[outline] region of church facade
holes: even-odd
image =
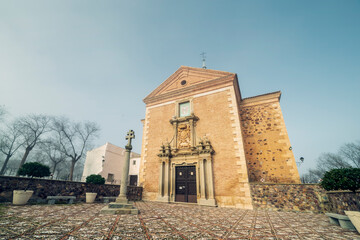
[[[182,66],[144,99],[146,106],[145,118],[143,122],[143,132],[140,174],[139,182],[143,189],[143,199],[147,200],[167,202],[186,202],[212,206],[225,206],[252,209],[250,186],[250,182],[283,183],[300,183],[300,179],[279,103],[281,92],[270,93],[248,98],[242,98],[236,74],[232,73],[207,69]]]

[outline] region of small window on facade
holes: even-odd
[[[109,173],[107,178],[107,182],[113,182],[114,180],[114,174]]]
[[[182,102],[184,103],[180,103],[179,106],[179,117],[183,117],[190,116],[190,102]]]
[[[133,160],[133,165],[136,165],[136,160]]]

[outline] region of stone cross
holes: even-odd
[[[126,140],[128,140],[128,144],[125,146],[128,147],[131,149],[132,149],[131,140],[131,139],[135,139],[135,135],[133,130],[131,130],[127,133]]]

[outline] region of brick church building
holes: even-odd
[[[279,103],[281,92],[274,92],[248,98],[242,98],[236,74],[222,71],[182,66],[144,99],[146,106],[145,118],[143,122],[143,132],[140,174],[139,182],[144,188],[143,199],[147,200],[167,202],[188,202],[211,206],[227,206],[252,209],[252,203],[249,183],[254,182],[279,183],[300,183],[300,179]]]

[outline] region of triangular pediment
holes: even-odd
[[[144,100],[165,94],[186,88],[192,87],[199,84],[226,77],[230,77],[234,78],[237,74],[227,72],[207,69],[189,67],[185,66],[181,66],[179,69],[168,78],[158,87],[145,98]]]

